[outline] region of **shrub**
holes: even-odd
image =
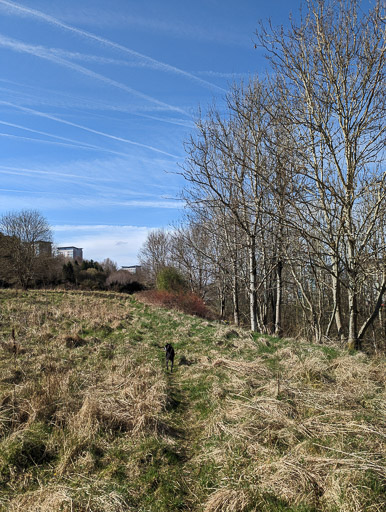
[[[202,298],[192,293],[175,293],[163,290],[149,290],[138,294],[138,297],[147,303],[168,308],[172,308],[185,313],[209,319],[213,319],[213,315],[208,308]]]
[[[103,285],[99,282],[97,280],[91,279],[85,279],[79,284],[79,288],[83,290],[99,290],[103,289]]]
[[[106,281],[106,286],[115,291],[123,293],[127,293],[131,294],[140,291],[144,290],[143,284],[138,281],[136,276],[125,270],[119,270],[111,273],[108,277]]]
[[[157,274],[156,283],[157,290],[163,291],[174,292],[181,292],[187,289],[186,283],[183,277],[178,270],[173,267],[165,267]]]

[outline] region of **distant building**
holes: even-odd
[[[36,255],[34,256],[42,256],[40,255],[52,256],[52,242],[43,240],[38,240],[34,241],[25,242],[25,241],[21,242],[23,247],[27,248],[31,247]],[[13,247],[15,243],[20,243],[20,239],[18,237],[5,235],[0,232],[0,243],[2,247],[8,246],[8,248]],[[12,250],[11,248],[7,250]]]
[[[141,266],[139,265],[133,265],[131,266],[122,266],[121,269],[129,272],[133,274],[137,274],[141,269]]]
[[[48,241],[35,241],[37,242],[33,242],[34,249],[37,256],[45,254],[45,255],[50,256],[52,255],[52,242]]]
[[[75,261],[82,262],[83,260],[83,249],[72,246],[67,246],[69,247],[58,247],[57,249],[57,253],[68,259],[71,259]]]

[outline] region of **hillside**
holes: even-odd
[[[290,511],[294,512],[331,511],[384,511],[386,503],[382,487],[386,474],[384,461],[385,419],[384,359],[360,353],[350,354],[334,346],[315,346],[301,341],[252,336],[249,332],[143,304],[127,295],[105,293],[1,290],[0,405],[0,510],[10,512],[84,512],[171,512],[175,511],[216,512]],[[166,373],[161,346],[170,341],[176,350],[175,372]]]

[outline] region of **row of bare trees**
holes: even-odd
[[[292,21],[288,29],[261,25],[256,35],[260,47],[264,48],[272,68],[268,78],[234,86],[228,95],[226,112],[213,107],[198,119],[196,132],[186,144],[187,158],[180,171],[188,183],[184,193],[188,216],[183,227],[168,233],[162,231],[151,234],[142,251],[142,262],[156,271],[159,266],[173,264],[183,271],[195,289],[203,295],[217,291],[217,303],[222,317],[231,306],[234,323],[247,319],[252,330],[279,334],[301,331],[319,341],[332,337],[348,341],[350,347],[359,349],[366,336],[386,337],[383,300],[386,289],[386,174],[384,169],[385,129],[385,15],[380,2],[368,13],[361,12],[359,2],[341,0],[308,1],[306,12],[298,22]]]

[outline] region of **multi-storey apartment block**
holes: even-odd
[[[57,249],[57,253],[69,259],[80,262],[83,261],[83,249],[72,246],[67,246],[69,247],[58,247]]]

